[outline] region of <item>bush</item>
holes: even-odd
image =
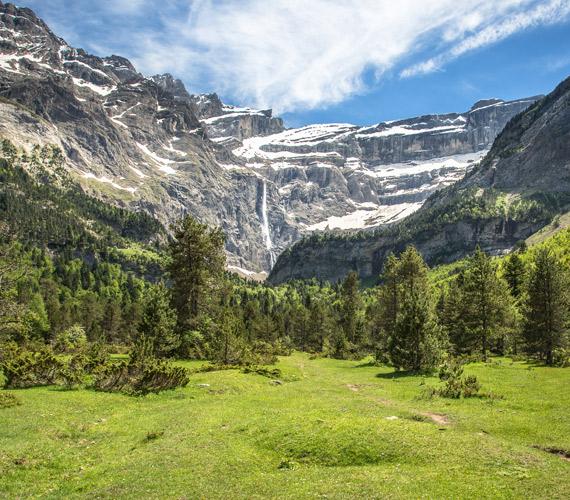
[[[2,360],[0,365],[3,371],[5,379],[5,386],[9,388],[24,388],[38,386],[52,385],[56,383],[60,374],[62,367],[62,362],[58,360],[51,349],[46,346],[35,352],[19,348],[14,349],[12,348],[3,352]]]
[[[203,373],[216,371],[231,370],[239,369],[239,367],[235,365],[223,364],[216,364],[208,363],[197,368],[191,371],[198,373]]]
[[[11,393],[7,392],[0,392],[0,409],[3,408],[7,408],[16,406],[21,404],[21,402],[17,396]]]
[[[109,353],[108,349],[106,345],[100,342],[96,342],[89,345],[85,348],[83,352],[84,358],[84,369],[86,373],[90,374],[94,372],[98,367],[106,365],[109,360]]]
[[[132,395],[144,395],[173,389],[187,385],[189,378],[189,372],[184,368],[175,366],[168,361],[155,358],[152,352],[152,343],[145,337],[141,337],[135,346],[131,353],[129,361],[124,361],[117,363],[109,362],[95,370],[94,375],[93,387],[98,390],[108,392],[121,392]]]
[[[58,352],[73,352],[84,347],[87,343],[87,338],[84,327],[78,325],[74,325],[62,331],[57,334],[54,341],[54,349]]]
[[[277,379],[281,377],[281,370],[277,368],[270,369],[270,368],[255,366],[247,366],[241,370],[245,374],[252,373],[258,374],[272,379]]]
[[[472,397],[476,396],[481,388],[481,384],[480,384],[475,376],[469,375],[463,379],[462,383],[463,397]]]
[[[553,366],[561,367],[564,368],[570,366],[570,350],[563,348],[556,348],[553,352]]]
[[[88,360],[86,356],[82,354],[73,355],[68,362],[62,365],[59,374],[59,382],[67,389],[72,389],[81,385],[84,383],[86,374],[86,367]]]
[[[456,358],[449,358],[440,366],[439,373],[439,379],[446,383],[442,388],[436,389],[432,389],[431,394],[447,398],[458,399],[462,397],[467,398],[477,396],[481,388],[480,384],[475,376],[471,375],[463,377],[463,368],[464,362]]]
[[[109,363],[97,371],[94,378],[93,387],[97,390],[108,392],[121,392],[132,395],[144,395],[173,389],[187,385],[189,379],[187,370],[181,367],[177,367],[166,361],[157,359],[148,359],[144,364],[131,362]]]

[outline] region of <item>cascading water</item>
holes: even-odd
[[[262,200],[261,209],[262,227],[262,231],[264,236],[266,248],[268,250],[270,258],[270,264],[272,268],[275,263],[275,253],[273,250],[273,245],[272,243],[268,217],[267,212],[267,187],[265,179],[263,182]]]

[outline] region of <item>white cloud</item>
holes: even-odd
[[[31,4],[43,5],[48,17],[59,28],[80,25],[83,36],[78,37],[87,47],[102,55],[104,50],[129,56],[141,71],[148,74],[168,71],[184,80],[192,90],[217,91],[239,103],[259,107],[272,107],[281,112],[320,107],[340,102],[355,94],[365,92],[371,79],[381,80],[395,75],[410,77],[440,70],[452,60],[468,52],[497,42],[515,33],[538,25],[567,20],[570,16],[570,0],[161,0],[160,6],[153,0],[29,0]]]
[[[400,73],[402,77],[406,78],[435,71],[447,63],[470,51],[501,41],[515,33],[538,25],[551,24],[567,19],[570,15],[570,2],[563,0],[552,0],[522,12],[514,13],[503,19],[494,20],[473,34],[463,38],[455,45],[442,52],[436,56],[415,64],[405,69]]]
[[[229,0],[219,1],[202,0],[193,2],[188,16],[181,20],[164,19],[167,36],[158,35],[147,41],[138,60],[144,70],[159,71],[171,69],[172,54],[176,61],[176,71],[191,83],[207,80],[212,87],[240,101],[262,107],[273,106],[279,112],[323,106],[341,101],[366,89],[363,76],[368,69],[378,78],[395,68],[404,77],[435,71],[451,60],[469,51],[498,41],[518,31],[537,24],[552,22],[568,16],[568,2],[560,0],[541,2],[534,0],[397,0],[310,0]],[[416,59],[428,51],[428,58],[401,70],[403,62]]]

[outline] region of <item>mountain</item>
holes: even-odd
[[[479,165],[472,169],[461,181],[430,196],[421,209],[401,223],[369,233],[362,232],[348,236],[336,235],[323,235],[306,239],[293,247],[279,258],[269,278],[274,283],[296,278],[316,277],[327,280],[336,280],[355,269],[363,279],[375,279],[381,271],[383,263],[389,252],[400,252],[407,244],[414,244],[430,264],[453,261],[472,251],[477,245],[494,254],[506,253],[518,242],[525,239],[547,224],[558,214],[566,213],[570,208],[570,78],[560,84],[553,92],[513,118],[495,140],[491,149]]]
[[[535,101],[536,97],[508,102],[497,99],[479,102],[468,112],[426,116],[368,127],[340,124],[316,125],[290,130],[270,111],[225,105],[216,94],[191,95],[182,82],[170,75],[142,76],[127,59],[115,55],[101,58],[70,46],[30,10],[0,2],[0,136],[29,151],[35,145],[56,144],[64,153],[63,167],[85,192],[117,206],[148,213],[166,226],[188,212],[207,224],[222,226],[227,236],[228,263],[235,269],[269,272],[278,254],[306,234],[327,229],[373,229],[400,219],[416,211],[431,193],[460,179],[478,162],[509,119]]]

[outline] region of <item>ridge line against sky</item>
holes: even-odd
[[[272,107],[292,126],[314,122],[347,121],[363,124],[431,112],[464,111],[477,99],[488,97],[516,98],[547,92],[570,71],[570,4],[569,0],[400,0],[396,3],[388,0],[270,0],[97,0],[23,0],[17,4],[31,8],[71,44],[102,56],[114,53],[128,57],[145,75],[168,72],[182,79],[191,92],[218,92],[226,101],[263,108]]]

